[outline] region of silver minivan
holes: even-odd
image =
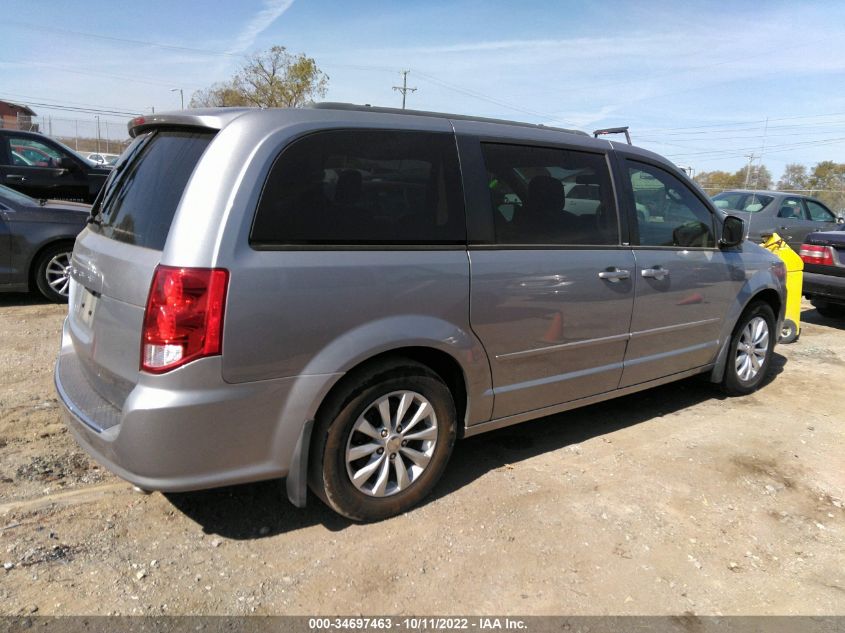
[[[742,220],[722,214],[678,168],[651,152],[569,130],[433,113],[323,103],[307,109],[204,109],[140,117],[129,123],[133,140],[101,192],[72,253],[70,303],[54,378],[68,424],[79,443],[101,464],[144,490],[185,491],[286,476],[287,495],[296,506],[305,505],[308,487],[333,509],[354,520],[376,520],[405,511],[429,494],[444,470],[457,439],[704,373],[731,394],[749,394],[764,381],[783,317],[785,270],[778,258],[743,238]]]

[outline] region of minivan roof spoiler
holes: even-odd
[[[589,136],[586,132],[579,130],[508,120],[473,116],[438,112],[395,108],[338,102],[318,102],[307,107],[315,109],[370,112],[439,118],[487,123],[493,123],[564,132],[578,135]]]
[[[130,137],[134,137],[141,132],[154,127],[167,126],[178,126],[199,127],[217,130],[221,129],[234,119],[246,112],[256,110],[256,108],[242,107],[233,107],[229,108],[214,108],[194,109],[183,111],[161,113],[137,116],[130,120],[127,126]]]
[[[632,145],[631,139],[628,125],[623,127],[619,127],[600,129],[594,131],[593,134],[594,138],[604,135],[617,134],[624,134],[626,138],[628,145]]]

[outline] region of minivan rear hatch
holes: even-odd
[[[71,265],[72,283],[67,328],[73,347],[72,354],[64,349],[60,364],[60,372],[76,383],[83,379],[80,389],[88,387],[111,406],[119,409],[138,380],[142,328],[145,308],[152,278],[161,257],[173,219],[189,180],[202,155],[217,130],[185,127],[167,127],[147,130],[137,137],[124,154],[95,202],[88,226],[77,239]]]

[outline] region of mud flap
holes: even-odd
[[[307,487],[308,453],[310,446],[310,438],[314,424],[314,420],[307,420],[303,427],[295,448],[286,482],[286,491],[288,498],[293,505],[299,508],[306,508],[308,485]]]
[[[719,352],[714,366],[710,374],[710,381],[714,383],[719,383],[723,380],[727,363],[728,349],[729,349],[732,336],[730,336],[724,342]]]

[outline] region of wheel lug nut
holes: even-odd
[[[384,453],[384,449],[382,448],[378,448],[376,452],[377,452],[378,455],[382,455]]]
[[[388,432],[386,429],[382,429],[381,432],[381,437],[385,438],[386,437],[388,436]]]
[[[403,447],[407,446],[407,440],[403,440],[401,443],[402,448]]]
[[[395,460],[396,456],[396,453],[391,453],[390,455],[390,459],[393,460]]]
[[[397,432],[400,433],[402,432],[402,427],[400,424],[396,429]]]

